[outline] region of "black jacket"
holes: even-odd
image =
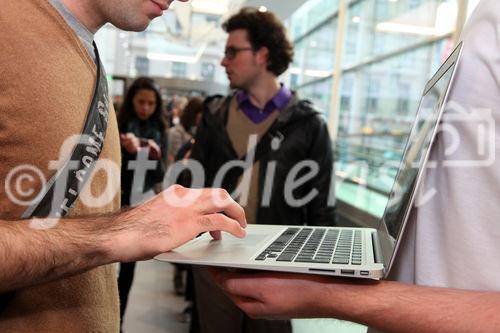
[[[333,172],[333,153],[326,123],[308,101],[299,101],[294,95],[293,99],[285,109],[281,111],[278,118],[262,138],[255,149],[255,161],[260,160],[258,205],[256,214],[257,224],[321,225],[334,225],[334,203],[333,192],[331,179]],[[226,126],[231,97],[214,96],[207,99],[202,120],[198,130],[192,153],[192,159],[199,161],[205,169],[205,187],[213,187],[215,177],[222,165],[231,160],[239,160],[230,140]],[[288,202],[285,197],[285,182],[292,168],[305,160],[316,161],[320,169],[315,176],[293,190],[288,190],[296,200],[303,198],[312,191],[318,191],[313,199],[304,204]],[[236,187],[238,179],[244,168],[236,167],[229,170],[221,184],[231,194]],[[274,177],[270,171],[267,183],[272,186],[269,204],[262,204],[266,174],[270,162],[276,162]],[[309,168],[300,168],[300,172],[292,179],[300,179],[301,175],[311,172]]]

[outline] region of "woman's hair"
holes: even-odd
[[[183,111],[181,116],[180,121],[185,130],[189,132],[192,127],[196,125],[196,116],[203,111],[203,99],[198,96],[196,97],[191,97],[188,102]]]
[[[250,7],[246,7],[241,9],[238,13],[230,17],[222,26],[227,33],[237,30],[242,29],[246,31],[248,36],[249,41],[254,51],[258,50],[262,47],[266,47],[269,51],[269,62],[267,68],[268,70],[278,76],[285,72],[292,61],[294,53],[292,44],[287,37],[286,28],[274,14],[268,11],[262,12],[255,8]]]
[[[162,101],[158,86],[152,79],[145,77],[140,77],[134,81],[128,90],[118,116],[118,122],[119,130],[121,133],[126,131],[127,125],[130,120],[137,117],[137,116],[134,110],[133,100],[138,91],[145,89],[153,91],[156,99],[156,105],[155,110],[150,119],[158,123],[159,129],[162,133],[168,128],[167,122],[162,111]]]

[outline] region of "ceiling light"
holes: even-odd
[[[305,75],[310,77],[314,77],[321,78],[327,77],[331,75],[331,73],[330,71],[316,70],[305,70]]]
[[[224,3],[213,1],[206,1],[196,0],[191,3],[193,10],[193,11],[213,14],[222,15],[228,12],[228,6]]]
[[[435,29],[435,27],[429,27],[414,25],[405,24],[388,22],[384,22],[377,24],[376,31],[402,33],[418,35],[433,36],[439,36],[443,34],[442,32]]]
[[[357,24],[358,23],[360,22],[360,18],[359,16],[356,16],[352,17],[352,22]]]
[[[197,52],[194,56],[188,55],[180,55],[174,54],[160,53],[148,52],[147,57],[148,59],[152,60],[167,61],[171,62],[194,63],[198,63],[201,57],[207,48],[207,43],[197,50]]]

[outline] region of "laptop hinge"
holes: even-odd
[[[381,249],[377,231],[375,231],[371,233],[372,240],[372,244],[375,262],[383,264],[382,250]]]

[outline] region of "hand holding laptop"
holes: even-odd
[[[346,279],[307,274],[268,272],[255,272],[251,274],[247,272],[232,272],[224,269],[212,267],[208,269],[213,278],[232,300],[236,305],[253,318],[262,318],[280,320],[295,318],[328,318],[335,317],[331,312],[349,304],[349,302],[342,302],[343,297],[363,297],[363,291],[358,287],[363,286],[372,290],[384,281],[357,279]]]

